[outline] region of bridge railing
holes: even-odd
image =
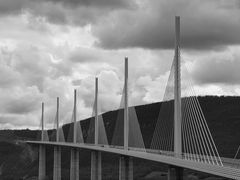
[[[224,165],[224,166],[228,166],[238,168],[240,167],[240,159],[235,159],[223,157],[221,157],[222,161]]]
[[[135,147],[130,147],[126,150],[131,151],[135,151],[149,153],[157,154],[171,157],[178,158],[184,160],[193,161],[203,163],[207,163],[209,162],[209,159],[214,159],[215,157],[203,155],[192,154],[188,153],[176,154],[172,151],[168,151],[153,149],[147,149]],[[221,157],[222,162],[224,166],[236,168],[239,168],[240,166],[240,159],[233,159],[229,158]],[[112,145],[98,144],[97,146],[105,148],[113,148],[125,150],[123,146]],[[95,144],[87,143],[79,143],[89,146],[96,146]],[[217,164],[217,159],[215,163],[208,163],[210,164]],[[219,162],[218,162],[219,164],[221,163]]]

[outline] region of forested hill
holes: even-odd
[[[228,96],[206,96],[202,97],[198,97],[200,104],[208,124],[211,132],[219,151],[221,155],[231,157],[236,151],[240,142],[240,97]],[[136,106],[136,111],[138,119],[144,139],[146,146],[149,146],[148,142],[150,142],[153,134],[154,129],[161,105],[161,103],[154,103],[146,105]],[[10,141],[19,140],[34,139],[38,136],[39,132],[35,130],[34,131],[28,129],[24,130],[0,130],[0,141]],[[118,114],[118,111],[111,111],[103,114],[104,124],[105,124],[107,133],[109,137],[111,136],[115,125],[115,121]],[[88,128],[90,119],[85,119],[87,120],[81,122],[82,128],[85,137]],[[64,132],[66,132],[68,127],[64,127]],[[51,134],[51,132],[48,133]]]
[[[219,152],[220,156],[230,157],[234,156],[240,143],[240,97],[227,97],[207,96],[205,97],[198,97],[201,106],[216,145]],[[22,142],[22,140],[33,139],[37,137],[38,131],[26,130],[0,130],[0,179],[14,179],[14,177],[21,177],[28,176],[32,173],[37,172],[37,148],[30,148],[29,146]],[[140,124],[144,140],[146,146],[148,146],[153,134],[161,103],[155,103],[153,104],[138,106],[136,108],[137,117]],[[115,121],[118,114],[118,111],[111,111],[103,114],[104,124],[105,124],[108,138],[112,137],[111,133],[115,125]],[[81,123],[85,139],[89,125],[89,119],[81,122]],[[67,132],[68,126],[64,126],[64,132]]]

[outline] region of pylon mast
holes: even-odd
[[[56,141],[59,142],[59,97],[57,97],[57,108],[56,121],[57,125],[56,123]]]
[[[95,108],[94,106],[95,110],[95,143],[97,146],[98,142],[99,131],[98,118],[98,78],[96,78],[95,81]]]
[[[181,17],[177,16],[175,18],[175,49],[174,68],[174,83],[175,81],[174,88],[174,150],[175,154],[179,154],[178,155],[182,153],[182,146],[181,127],[181,72],[180,51],[180,18]]]
[[[77,92],[75,88],[74,93],[74,125],[73,138],[73,142],[76,143],[77,141]]]
[[[125,73],[124,90],[124,96],[125,94],[124,99],[124,149],[128,149],[128,144],[129,128],[129,124],[128,107],[128,59],[126,56],[125,61]]]
[[[41,131],[41,140],[44,141],[44,104],[42,101],[42,108],[41,121],[41,127],[42,125],[41,129],[42,133]]]

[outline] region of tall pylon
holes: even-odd
[[[57,107],[56,120],[56,140],[58,143],[60,139],[59,132],[59,97],[57,97]]]
[[[124,148],[126,151],[129,150],[129,118],[128,99],[128,59],[129,58],[125,57],[125,66],[124,89]],[[132,157],[124,156],[120,156],[119,159],[119,180],[133,180],[133,159]]]
[[[101,180],[102,178],[102,156],[100,151],[92,151],[91,154],[91,180]],[[95,146],[98,146],[99,136],[99,130],[98,107],[98,79],[96,76],[95,81],[95,102],[94,106],[95,118],[95,131],[94,142]]]
[[[75,148],[71,148],[71,153],[70,170],[70,180],[79,180],[79,150]],[[77,130],[77,91],[75,88],[74,93],[74,111],[73,116],[74,120],[73,137],[73,143],[76,144],[77,142],[77,133],[78,135]]]
[[[75,88],[74,93],[74,125],[73,138],[73,142],[76,143],[77,141],[77,91]]]
[[[42,107],[41,120],[41,141],[44,141],[44,104],[42,101]]]
[[[129,123],[128,106],[128,59],[129,58],[125,57],[125,74],[124,78],[125,76],[124,85],[124,149],[127,150],[128,150],[128,146],[129,144],[128,145],[129,131]]]
[[[59,146],[54,146],[54,159],[53,176],[53,180],[61,180],[61,147]],[[60,139],[59,134],[59,97],[57,97],[57,109],[56,120],[57,124],[56,127],[56,142],[59,142]]]
[[[95,145],[98,145],[99,135],[99,129],[98,114],[98,79],[96,76],[95,81],[95,105],[94,103],[95,107],[94,106],[95,110],[95,136],[94,141],[95,139]]]
[[[181,126],[182,121],[181,112],[181,71],[180,52],[180,17],[176,15],[175,20],[175,47],[174,66],[174,150],[175,156],[180,157],[181,157],[182,151],[182,139]],[[183,180],[183,169],[182,167],[172,166],[174,167],[169,166],[168,169],[168,179],[171,180],[173,179],[178,180]]]
[[[38,179],[40,180],[44,180],[46,177],[46,146],[42,144],[40,144],[39,147],[39,175]],[[42,107],[41,120],[41,141],[44,141],[44,103],[42,103]]]
[[[91,154],[91,180],[101,180],[102,178],[102,156],[100,151],[92,151]]]
[[[174,73],[174,153],[177,155],[181,155],[182,153],[182,145],[181,126],[181,82],[181,71],[180,52],[180,18],[181,17],[177,16],[175,18],[175,55],[174,62],[175,60]]]

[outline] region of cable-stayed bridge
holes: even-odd
[[[93,112],[93,116],[90,120],[86,139],[84,138],[80,120],[77,122],[77,90],[74,91],[74,103],[72,117],[72,122],[68,126],[68,133],[64,132],[63,127],[59,125],[59,98],[57,98],[57,104],[55,120],[55,129],[50,137],[44,127],[44,104],[42,104],[41,133],[41,140],[37,141],[28,141],[29,144],[35,144],[39,145],[39,180],[45,179],[46,175],[46,146],[54,146],[53,180],[57,180],[61,179],[61,151],[62,147],[67,147],[71,149],[70,166],[70,180],[79,180],[79,158],[81,149],[86,149],[91,151],[91,180],[102,180],[102,152],[119,154],[119,180],[133,180],[133,158],[139,158],[153,161],[169,165],[168,175],[168,179],[183,179],[183,170],[184,168],[232,179],[240,179],[240,163],[234,159],[229,159],[220,157],[200,105],[194,91],[191,81],[185,81],[182,84],[181,79],[185,76],[181,72],[186,67],[181,59],[180,52],[180,17],[175,17],[175,53],[164,96],[159,113],[152,139],[150,145],[146,146],[139,123],[135,107],[129,107],[128,100],[128,59],[125,57],[125,72],[124,85],[120,107],[115,122],[115,127],[110,136],[106,131],[106,127],[102,116],[99,112],[98,89],[98,80],[96,77],[95,90],[95,98]]]

